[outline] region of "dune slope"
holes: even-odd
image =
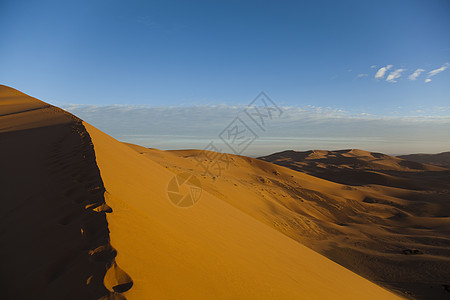
[[[409,172],[427,188],[422,190],[417,187],[411,190],[376,184],[352,185],[333,182],[260,160],[242,156],[228,155],[228,166],[222,165],[221,175],[210,174],[204,166],[214,166],[213,161],[207,159],[216,153],[192,150],[162,151],[126,144],[138,153],[175,173],[186,172],[193,174],[198,178],[204,190],[289,237],[306,245],[359,274],[408,297],[422,299],[446,299],[449,295],[447,290],[450,266],[450,235],[449,173],[440,167],[433,171],[422,171],[429,166],[415,165]],[[367,170],[358,171],[359,157],[368,160],[376,160],[369,152],[360,150],[340,151],[349,157],[347,161],[361,178]],[[388,156],[375,154],[383,159],[371,168],[404,168],[396,158],[393,164]],[[401,184],[415,185],[410,178],[402,178]],[[314,155],[322,160],[324,152]],[[385,181],[393,184],[390,178],[386,176]],[[323,169],[328,166],[322,163]]]

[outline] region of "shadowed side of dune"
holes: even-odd
[[[105,189],[96,163],[96,159],[90,136],[79,119],[57,108],[50,106],[7,87],[0,86],[0,232],[1,298],[10,299],[98,299],[103,297],[109,299],[125,299],[120,293],[132,287],[132,279],[119,273],[124,273],[115,262],[116,250],[111,246],[106,213],[111,213],[112,209],[105,203]]]

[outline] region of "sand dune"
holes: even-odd
[[[323,299],[394,299],[408,291],[423,298],[449,295],[442,287],[448,273],[448,230],[449,226],[448,207],[443,198],[444,190],[434,194],[425,190],[409,190],[395,186],[370,185],[348,186],[260,160],[239,156],[229,156],[230,166],[219,176],[206,175],[198,163],[199,151],[162,151],[121,143],[72,115],[2,85],[0,89],[1,214],[0,218],[2,297],[8,299]],[[179,207],[169,200],[168,185],[180,172],[196,177],[201,187],[201,197],[189,208]],[[446,172],[439,169],[425,170],[404,166],[399,166],[419,172]],[[390,292],[362,276],[390,288],[397,293]],[[329,154],[316,152],[318,160]],[[364,152],[344,155],[367,156]],[[425,287],[431,291],[427,294],[422,291]]]

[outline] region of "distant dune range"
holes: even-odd
[[[413,297],[424,299],[450,298],[449,288],[450,274],[450,168],[424,164],[382,154],[352,149],[354,150],[326,151],[320,150],[300,152],[294,151],[286,151],[259,158],[266,161],[317,177],[341,184],[343,189],[361,193],[360,201],[337,202],[335,208],[328,194],[317,195],[315,202],[331,214],[328,218],[312,216],[310,212],[303,210],[304,214],[310,214],[309,220],[315,223],[324,233],[309,237],[303,236],[296,237],[300,241],[344,266],[365,277],[394,290],[400,290]]]
[[[0,86],[0,232],[1,298],[10,299],[335,299],[397,299],[401,298],[444,299],[450,296],[450,169],[432,166],[359,150],[297,152],[287,151],[258,159],[229,155],[229,166],[218,176],[206,175],[198,162],[203,152],[196,150],[162,151],[119,142],[67,112],[4,86]],[[174,176],[183,172],[193,175],[200,181],[203,191],[200,200],[191,208],[178,208],[170,202],[167,195],[168,184]]]
[[[426,164],[430,164],[440,166],[445,166],[450,167],[450,151],[448,152],[444,152],[437,154],[416,154],[404,155],[398,156],[398,157],[403,159],[412,161]]]

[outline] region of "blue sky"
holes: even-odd
[[[112,105],[176,106],[236,105],[248,103],[262,90],[268,93],[281,107],[300,107],[311,106],[343,110],[351,114],[363,113],[382,117],[395,115],[448,116],[450,104],[450,1],[414,1],[167,1],[37,1],[1,0],[0,8],[0,82],[43,100],[61,106],[74,104],[103,106]],[[410,77],[416,71],[418,77]]]

